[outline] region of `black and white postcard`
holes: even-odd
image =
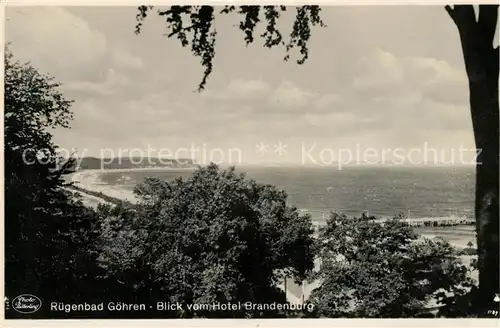
[[[499,84],[498,4],[399,4],[271,3],[143,4],[75,5],[68,2],[67,6],[21,5],[9,2],[5,5],[4,80],[4,298],[5,319],[167,319],[169,325],[187,319],[282,319],[308,326],[330,319],[484,318],[483,325],[496,323],[500,306],[499,267]]]

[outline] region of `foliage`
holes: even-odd
[[[5,236],[5,294],[11,299],[21,294],[26,293],[37,295],[43,301],[77,299],[83,295],[88,295],[88,290],[78,287],[93,279],[92,258],[96,256],[93,242],[97,236],[98,225],[95,219],[95,213],[77,200],[73,200],[70,193],[63,189],[64,183],[62,176],[70,170],[71,162],[60,159],[57,155],[57,148],[48,129],[59,127],[67,127],[72,117],[70,110],[71,101],[66,100],[58,90],[59,85],[53,78],[41,74],[29,64],[23,64],[14,60],[12,54],[6,48],[5,65],[5,114],[4,118],[5,194],[5,228],[8,232]],[[34,315],[42,315],[48,306]],[[6,315],[15,315],[14,311]]]
[[[312,293],[310,301],[315,304],[316,314],[323,317],[415,317],[426,308],[431,300],[447,297],[438,293],[442,291],[453,292],[472,281],[467,277],[468,269],[457,259],[457,252],[444,240],[418,239],[418,235],[398,217],[384,223],[367,216],[349,218],[342,214],[332,213],[325,227],[321,229],[316,246],[317,253],[321,261],[321,268],[312,277],[321,281],[321,285]]]
[[[424,221],[423,224],[426,227],[443,227],[448,226],[467,225],[474,225],[475,221],[474,220],[466,219],[461,220],[455,219],[451,219],[447,220],[442,220]]]
[[[138,206],[117,208],[102,208],[104,221],[100,262],[109,274],[115,277],[125,286],[130,286],[131,294],[153,300],[184,304],[183,310],[166,314],[175,317],[255,317],[278,316],[285,314],[278,312],[265,312],[243,309],[235,311],[196,311],[186,308],[190,304],[201,304],[249,302],[255,303],[286,302],[284,293],[276,287],[286,275],[294,277],[298,281],[302,280],[313,267],[312,240],[312,224],[308,216],[301,215],[297,209],[286,205],[287,194],[272,186],[259,184],[235,172],[234,168],[222,170],[214,164],[197,170],[187,180],[179,179],[169,183],[152,177],[137,187],[136,193],[140,200]]]
[[[107,195],[101,192],[98,192],[90,190],[73,185],[69,186],[68,187],[68,188],[73,190],[99,198],[107,202],[112,204],[119,205],[123,203],[128,204],[129,202]]]
[[[470,255],[472,256],[477,255],[477,250],[476,248],[468,247],[467,248],[463,248],[465,249],[460,250],[460,254],[463,255]]]
[[[266,25],[265,32],[259,36],[264,39],[264,46],[270,48],[277,46],[284,46],[286,50],[285,62],[289,60],[291,49],[298,47],[302,56],[296,63],[302,65],[309,57],[308,42],[311,36],[311,27],[318,25],[325,26],[321,19],[319,14],[321,10],[319,6],[313,5],[300,6],[296,7],[296,15],[289,41],[285,43],[283,36],[276,25],[281,13],[287,11],[287,6],[239,6],[227,5],[218,12],[211,6],[171,6],[166,10],[158,10],[157,13],[165,19],[168,32],[167,38],[176,37],[183,47],[191,45],[191,51],[194,56],[201,58],[201,63],[204,68],[204,74],[198,90],[203,90],[213,69],[213,60],[216,53],[215,48],[217,32],[215,28],[215,20],[217,16],[234,12],[243,16],[238,28],[245,33],[244,39],[247,45],[254,42],[255,27],[264,19]],[[154,6],[139,6],[137,17],[136,34],[140,33],[144,21]]]

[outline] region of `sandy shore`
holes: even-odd
[[[170,171],[168,170],[177,171],[192,171],[197,168],[164,168],[156,167],[154,168],[143,168],[121,169],[87,169],[75,172],[69,175],[71,181],[78,182],[84,178],[88,176],[92,176],[109,173],[117,173],[124,172],[122,173],[131,172],[136,172],[149,171],[153,172],[158,171]]]
[[[143,171],[148,172],[154,172],[171,170],[174,171],[192,171],[197,168],[181,168],[159,167],[153,168],[144,168],[122,169],[91,169],[78,171],[68,176],[67,181],[72,182],[77,186],[90,191],[101,192],[106,195],[128,201],[132,203],[137,202],[137,199],[131,190],[127,190],[115,186],[111,186],[105,183],[101,179],[101,175],[108,173],[116,173],[139,172]]]
[[[95,209],[97,209],[98,205],[103,203],[104,204],[111,204],[99,197],[98,197],[82,192],[69,188],[64,188],[68,191],[74,194],[78,194],[82,196],[82,201],[86,206],[91,207]]]
[[[111,186],[103,182],[100,178],[102,174],[113,173],[142,172],[140,171],[151,172],[166,171],[170,170],[175,171],[193,171],[197,168],[181,168],[159,167],[153,168],[143,168],[121,169],[91,169],[78,171],[68,176],[68,180],[75,183],[75,185],[90,191],[99,192],[112,197],[122,199],[134,203],[138,201],[131,190],[125,190],[122,188]]]
[[[75,186],[83,188],[90,191],[97,192],[101,192],[106,195],[117,198],[129,201],[130,202],[136,202],[137,200],[135,196],[132,191],[125,190],[117,187],[111,186],[105,183],[101,179],[101,175],[106,173],[113,172],[131,172],[134,170],[127,170],[123,169],[117,170],[105,170],[97,169],[95,170],[84,170],[76,172],[69,176],[70,181],[75,184]]]

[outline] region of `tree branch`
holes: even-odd
[[[455,14],[453,10],[450,5],[446,5],[445,8],[445,9],[448,13],[451,18],[455,23],[456,24],[457,22],[456,21]]]
[[[140,34],[143,23],[142,23],[145,19],[147,16],[149,10],[153,9],[153,6],[139,6],[138,9],[138,14],[136,15],[136,19],[137,23],[135,27],[135,34]]]
[[[165,35],[169,38],[175,35],[180,33],[181,32],[191,32],[192,30],[193,29],[197,27],[197,25],[195,24],[193,24],[187,27],[183,27],[178,29],[174,29],[171,33]]]
[[[243,6],[239,7],[227,5],[218,13],[225,14],[233,12],[243,16],[238,27],[245,33],[245,41],[247,45],[254,41],[254,30],[259,23],[266,25],[266,31],[260,35],[265,41],[263,45],[270,48],[279,45],[285,45],[287,56],[283,59],[288,60],[290,49],[298,47],[302,57],[296,62],[301,65],[308,59],[308,42],[311,36],[311,28],[316,25],[325,26],[320,17],[320,6],[305,6],[297,7],[297,12],[288,44],[283,41],[283,37],[277,26],[277,21],[280,16],[280,12],[286,11],[287,6]],[[203,90],[208,77],[212,71],[212,62],[215,55],[215,45],[216,39],[214,7],[210,6],[171,6],[166,11],[158,10],[158,15],[163,16],[166,22],[167,33],[163,34],[168,38],[175,37],[180,41],[183,47],[190,45],[193,56],[200,57],[202,65],[205,69],[203,79],[197,90]],[[138,6],[136,34],[140,33],[143,21],[147,18],[149,11],[154,7],[150,6]],[[266,19],[262,22],[259,16],[262,8]],[[189,21],[189,27],[182,26]]]
[[[475,16],[473,5],[454,5],[453,10],[448,4],[445,8],[450,16],[453,20],[459,29],[460,30],[465,27],[469,27],[472,25],[476,25],[476,21]]]

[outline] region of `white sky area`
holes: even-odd
[[[230,148],[240,149],[243,163],[301,163],[304,150],[316,146],[309,154],[318,158],[320,150],[361,149],[405,149],[428,147],[446,151],[460,147],[475,148],[468,105],[468,87],[457,29],[442,6],[357,7],[324,7],[322,15],[327,28],[313,28],[309,59],[303,66],[283,61],[284,48],[266,49],[261,39],[246,48],[243,32],[233,26],[241,17],[235,14],[215,17],[218,35],[213,72],[203,93],[193,93],[201,79],[203,71],[198,58],[192,56],[188,48],[182,48],[176,39],[166,39],[163,20],[156,13],[147,19],[139,36],[134,34],[136,7],[7,7],[6,37],[16,58],[22,61],[29,61],[42,72],[48,73],[64,84],[62,89],[67,98],[74,100],[72,129],[54,131],[56,142],[64,149],[77,149],[79,154],[99,156],[102,149],[154,149],[153,156],[166,149],[161,155],[194,145],[207,150],[220,149],[228,156]],[[280,21],[283,33],[289,35],[295,10],[290,8]],[[286,145],[286,153],[276,154],[273,147],[280,142]],[[256,153],[256,144],[268,145],[268,153]],[[201,150],[194,157],[203,162]],[[299,59],[300,54],[292,53],[292,59]]]

